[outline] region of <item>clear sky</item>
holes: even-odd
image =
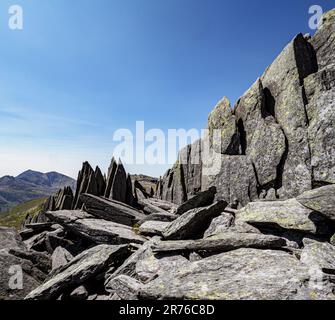
[[[146,129],[157,128],[163,129],[194,128],[200,129],[205,127],[208,114],[222,96],[228,96],[233,104],[257,78],[295,35],[300,32],[312,32],[308,26],[309,15],[308,10],[312,4],[320,4],[325,11],[335,6],[333,1],[286,0],[282,1],[245,0],[44,0],[0,0],[0,36],[1,42],[0,71],[0,175],[16,175],[27,169],[42,171],[58,171],[75,177],[84,159],[106,170],[113,151],[112,133],[119,128],[134,129],[136,121],[145,121]],[[24,12],[24,28],[21,32],[8,29],[8,7],[14,4],[22,5]],[[160,176],[168,166],[145,166],[127,166],[129,171]]]

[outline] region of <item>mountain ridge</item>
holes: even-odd
[[[70,186],[73,190],[75,188],[76,180],[63,174],[54,171],[45,173],[32,170],[27,170],[16,176],[7,175],[0,178],[0,213],[9,209],[16,205],[32,200],[48,196],[56,192],[60,189],[66,186]]]

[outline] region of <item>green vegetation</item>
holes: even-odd
[[[39,198],[16,206],[5,212],[0,212],[0,226],[11,227],[13,227],[19,229],[27,214],[31,214],[34,215],[36,214],[42,209],[43,205],[47,198]]]

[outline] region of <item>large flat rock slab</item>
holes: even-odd
[[[30,293],[26,298],[28,300],[44,300],[57,299],[61,293],[65,290],[73,288],[74,289],[78,287],[90,278],[92,278],[110,267],[113,261],[127,257],[128,251],[128,245],[117,246],[101,245],[92,248],[75,257],[72,261],[59,270],[60,271],[48,281]]]
[[[174,256],[167,256],[162,258],[158,258],[153,255],[149,255],[146,259],[139,260],[136,265],[136,274],[142,283],[147,283],[151,281],[157,277],[157,276],[162,275],[166,273],[173,273],[173,269],[179,268],[183,265],[187,265],[190,263],[185,257],[176,255]]]
[[[254,224],[259,224],[276,225],[281,228],[293,230],[297,230],[312,233],[316,233],[317,227],[311,219],[313,211],[303,206],[297,201],[294,199],[285,201],[265,202],[256,202],[250,203],[244,208],[238,211],[236,215],[236,223],[243,222]]]
[[[80,199],[84,204],[85,211],[86,211],[94,216],[105,220],[122,224],[132,226],[145,217],[145,215],[139,211],[127,205],[120,202],[87,194],[81,194]]]
[[[335,221],[335,185],[331,185],[323,187],[317,189],[306,192],[297,198],[298,202],[308,209],[316,211],[324,215],[331,220]]]
[[[216,187],[212,187],[207,190],[203,192],[201,192],[194,196],[178,207],[176,214],[181,215],[193,209],[195,209],[201,207],[205,207],[211,205],[214,201],[216,193]]]
[[[274,300],[321,299],[335,299],[334,294],[309,288],[310,277],[308,268],[295,257],[284,252],[278,251],[250,249],[242,249],[218,255],[182,266],[171,273],[166,273],[139,289],[139,297],[143,299],[153,299],[168,300],[172,299],[185,300]]]
[[[153,245],[152,250],[157,253],[169,253],[192,252],[201,252],[203,251],[211,253],[220,253],[243,248],[270,249],[277,249],[285,247],[287,244],[285,239],[274,236],[246,233],[233,233],[227,232],[210,238],[192,241],[193,240],[175,241],[161,241]]]
[[[66,229],[71,231],[89,240],[99,244],[113,244],[140,243],[146,242],[145,238],[136,234],[131,227],[119,224],[101,219],[97,219],[87,213],[78,211],[59,211],[55,212],[46,212],[47,216],[51,219],[62,225]]]
[[[174,214],[160,212],[158,213],[154,213],[147,216],[138,223],[140,225],[141,225],[146,222],[150,221],[167,222],[171,222],[177,219],[180,216],[178,216]]]
[[[164,238],[167,240],[185,240],[197,238],[201,238],[210,224],[212,220],[221,214],[227,206],[227,203],[223,201],[220,201],[208,207],[194,209],[189,211],[185,213],[175,220],[167,227],[163,233]]]
[[[310,267],[315,269],[315,268],[327,273],[335,274],[335,246],[325,242],[324,243],[313,241],[311,243],[307,244],[304,248],[301,254],[301,261]]]
[[[144,235],[153,236],[155,235],[162,236],[164,231],[170,224],[169,222],[152,221],[148,221],[144,223],[139,227],[139,233]]]
[[[137,278],[136,270],[136,266],[138,262],[144,259],[150,258],[153,254],[153,253],[151,248],[153,244],[159,241],[159,237],[156,237],[152,238],[146,242],[135,252],[116,270],[112,268],[108,270],[105,276],[105,285],[107,289],[108,285],[108,283],[114,278],[120,275],[126,275],[130,277]]]

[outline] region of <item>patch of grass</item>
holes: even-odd
[[[20,228],[22,223],[27,215],[30,214],[34,215],[38,213],[42,209],[43,205],[47,198],[39,198],[16,206],[5,212],[0,213],[0,226],[11,227],[18,229]]]

